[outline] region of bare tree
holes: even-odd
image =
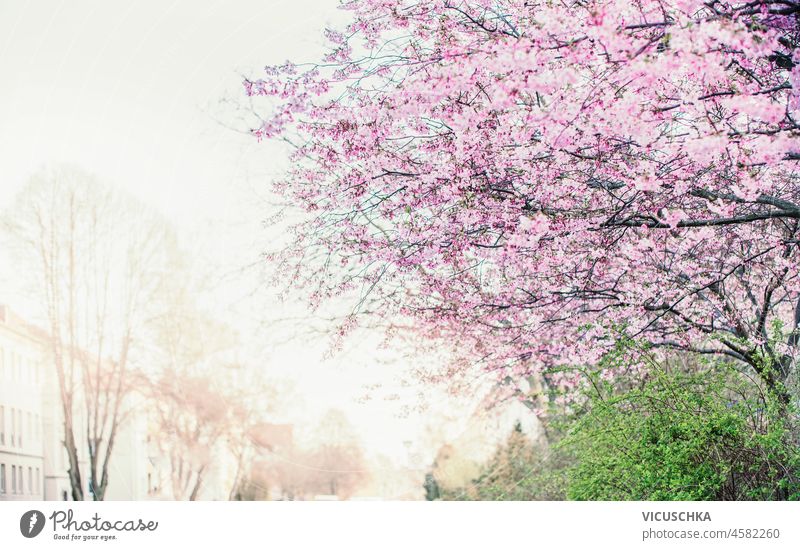
[[[88,476],[91,499],[103,500],[109,481],[109,466],[119,428],[125,416],[124,400],[130,389],[129,376],[131,357],[161,265],[163,241],[169,230],[159,217],[132,198],[98,182],[94,177],[74,167],[59,166],[41,170],[20,193],[6,217],[4,225],[19,245],[30,277],[34,298],[49,332],[49,349],[57,376],[63,418],[64,444],[69,462],[68,472],[74,500],[85,500],[83,476]],[[89,473],[81,472],[80,434],[85,437]]]

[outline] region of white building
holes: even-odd
[[[45,498],[45,483],[46,467],[44,459],[47,435],[44,426],[44,388],[46,384],[43,366],[45,362],[41,334],[35,329],[16,317],[4,306],[0,305],[0,500],[41,500]]]

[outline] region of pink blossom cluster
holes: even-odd
[[[800,92],[800,1],[637,0],[434,0],[353,0],[343,5],[353,13],[350,26],[326,33],[331,52],[317,64],[271,67],[263,78],[245,82],[248,95],[276,97],[280,103],[255,136],[288,138],[295,145],[294,166],[278,188],[314,215],[295,231],[296,245],[281,257],[294,282],[311,286],[318,300],[348,289],[362,289],[361,309],[390,318],[399,314],[413,318],[420,334],[451,344],[457,365],[480,365],[502,377],[527,375],[567,364],[594,364],[623,335],[662,350],[672,349],[728,357],[762,370],[764,356],[784,366],[791,349],[770,336],[776,320],[783,321],[784,339],[797,323],[800,203],[798,116]],[[574,375],[552,375],[555,383],[576,384]],[[772,384],[781,374],[760,372]]]

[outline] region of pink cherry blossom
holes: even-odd
[[[623,334],[659,353],[674,350],[721,357],[748,365],[772,388],[778,388],[794,365],[797,337],[789,334],[800,320],[798,132],[798,18],[800,3],[794,0],[743,2],[672,0],[553,2],[542,0],[433,0],[351,0],[343,5],[353,17],[348,27],[327,32],[331,52],[317,64],[270,67],[264,76],[244,82],[248,95],[269,97],[272,107],[254,136],[285,139],[295,146],[293,167],[276,188],[310,213],[308,219],[294,229],[294,245],[279,258],[293,285],[308,287],[315,299],[328,299],[350,289],[362,289],[357,312],[377,315],[393,326],[401,318],[412,321],[419,334],[452,346],[453,369],[483,368],[502,377],[541,373],[550,384],[570,388],[580,380],[559,365],[596,363]],[[770,332],[774,321],[783,321],[783,341],[777,344]],[[777,369],[764,369],[766,357]]]

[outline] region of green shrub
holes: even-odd
[[[755,384],[735,371],[715,370],[694,373],[670,372],[657,366],[638,387],[616,394],[604,395],[602,383],[593,384],[594,391],[585,404],[585,413],[573,424],[561,446],[573,456],[574,462],[567,472],[567,498],[581,500],[689,500],[800,499],[800,456],[790,419],[797,418],[781,404],[760,392]]]

